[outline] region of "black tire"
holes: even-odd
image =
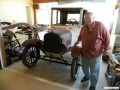
[[[120,90],[120,80],[119,80],[115,82],[114,85],[115,87],[119,87],[119,89]],[[118,90],[118,89],[114,89],[117,90]]]
[[[22,56],[22,61],[25,66],[30,68],[34,66],[35,66],[35,65],[37,62],[39,58],[40,52],[39,53],[39,48],[34,45],[31,44],[31,45],[26,46],[23,51]]]
[[[73,58],[71,66],[71,77],[73,80],[77,80],[76,79],[78,76],[80,68],[80,64],[77,62],[79,62],[79,58]]]
[[[9,55],[6,59],[7,61],[7,65],[11,65],[13,62],[11,57]]]
[[[22,56],[21,52],[18,56],[18,60],[21,60],[22,58]]]
[[[106,79],[108,76],[107,75],[107,71],[105,74]]]
[[[110,57],[108,55],[104,55],[103,54],[102,59],[104,62],[108,62],[108,61]]]
[[[111,70],[109,65],[108,64],[107,69],[105,75],[106,79],[110,74],[111,76]]]

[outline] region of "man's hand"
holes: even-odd
[[[103,55],[109,55],[111,53],[110,50],[111,49],[107,50],[104,50]]]
[[[74,44],[74,46],[78,46],[77,45],[79,42],[80,41],[76,41]]]

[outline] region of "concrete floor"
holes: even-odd
[[[80,71],[78,78],[75,81],[71,80],[70,73],[71,67],[69,66],[61,65],[63,64],[52,63],[49,65],[48,66],[49,62],[41,60],[39,60],[37,64],[32,68],[28,68],[23,65],[21,61],[15,62],[11,65],[10,66],[5,68],[1,70],[0,71],[0,90],[89,90],[90,83],[89,81],[82,83],[80,81],[83,76],[84,76],[81,68]],[[108,83],[106,79],[104,74],[106,70],[107,66],[107,64],[103,62],[101,69],[99,81],[97,85],[97,86],[96,90],[103,90],[105,89],[103,88],[108,86]],[[64,54],[64,58],[68,60],[72,60],[68,52],[65,56]]]

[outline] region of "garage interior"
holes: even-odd
[[[89,90],[89,81],[85,82],[86,83],[81,83],[81,80],[84,75],[81,66],[79,72],[78,76],[76,80],[72,80],[70,75],[71,71],[71,67],[68,65],[61,64],[52,62],[47,62],[43,60],[39,59],[37,63],[34,67],[29,68],[23,65],[22,61],[15,58],[12,63],[7,60],[10,57],[6,58],[5,49],[5,45],[3,36],[2,36],[5,31],[1,29],[3,28],[2,22],[10,22],[12,26],[13,25],[17,23],[27,23],[32,26],[33,25],[44,25],[48,26],[47,28],[51,29],[51,23],[52,23],[56,23],[54,21],[52,22],[51,18],[54,20],[54,18],[52,18],[51,12],[51,8],[54,7],[64,7],[68,8],[73,7],[81,7],[85,9],[86,10],[94,12],[96,16],[96,20],[98,20],[104,23],[110,31],[111,35],[111,52],[115,51],[120,52],[120,47],[119,49],[120,41],[120,35],[119,37],[120,31],[120,24],[119,26],[120,20],[120,10],[119,8],[120,4],[120,0],[1,0],[0,3],[0,32],[1,30],[0,37],[0,42],[1,40],[0,47],[0,90]],[[109,90],[105,88],[114,87],[109,84],[109,81],[105,75],[108,66],[108,62],[103,60],[102,65],[100,71],[100,77],[97,85],[96,90]],[[24,41],[28,39],[28,35],[20,34],[16,33],[16,36],[20,38],[20,43],[21,45]],[[72,59],[71,52],[68,52],[63,55],[64,59],[69,60],[67,61],[72,61]],[[15,33],[17,29],[21,30],[20,29],[16,27],[12,29]],[[118,81],[119,86],[120,88],[120,81]],[[43,33],[39,34],[43,37]],[[115,90],[119,90],[117,85],[117,89]],[[114,47],[116,46],[117,48]],[[120,66],[120,61],[119,64]]]

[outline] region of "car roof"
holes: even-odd
[[[64,11],[70,13],[68,12],[75,13],[79,13],[81,9],[82,11],[82,9],[85,10],[84,8],[80,7],[53,7],[50,9],[55,10]]]

